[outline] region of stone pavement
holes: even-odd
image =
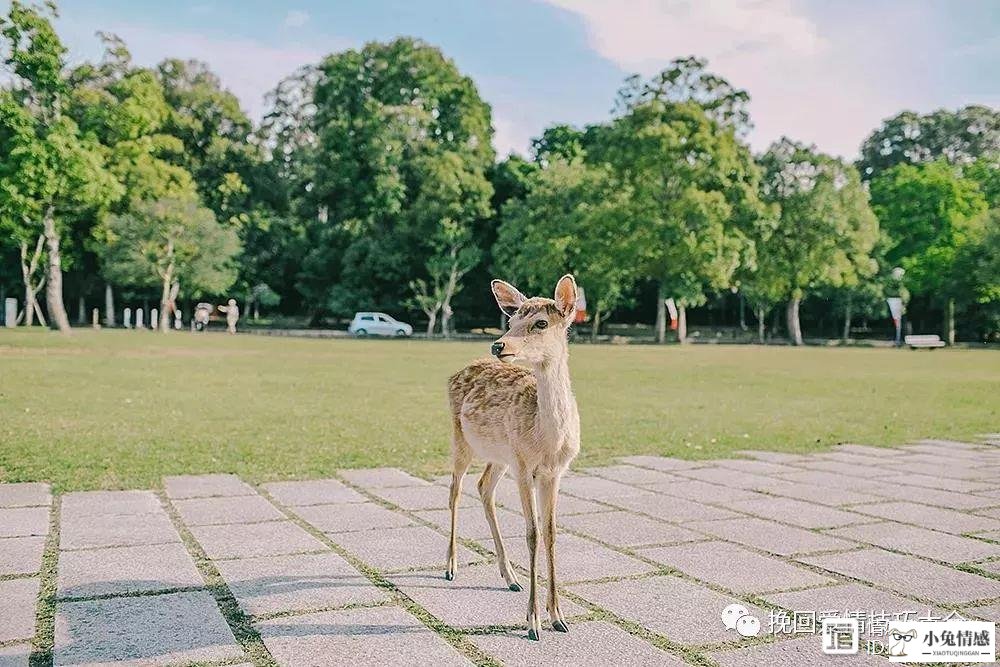
[[[493,560],[493,544],[470,476],[466,481],[460,509],[459,572],[453,583],[443,579],[448,519],[446,477],[428,481],[394,469],[342,470],[332,479],[251,484],[226,474],[168,477],[162,489],[65,493],[55,499],[45,483],[0,484],[0,667],[32,665],[168,664],[255,665],[436,665],[502,664],[517,665],[741,665],[886,664],[885,659],[862,655],[833,658],[821,654],[817,620],[826,615],[858,615],[866,637],[878,637],[892,616],[963,617],[1000,622],[1000,434],[975,443],[928,440],[893,449],[846,444],[809,456],[745,451],[745,458],[695,462],[635,455],[608,467],[577,470],[566,477],[560,499],[559,571],[569,635],[546,631],[540,643],[525,639],[526,594],[508,591]],[[518,496],[513,482],[504,479],[498,490],[498,518],[513,562],[524,580],[526,556]],[[747,639],[724,627],[720,613],[729,604],[741,603],[760,620],[761,635]]]

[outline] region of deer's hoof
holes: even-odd
[[[513,583],[509,584],[509,590],[515,592],[520,592],[523,590],[520,584],[515,582],[516,583]]]
[[[569,631],[568,627],[564,621],[560,620],[554,620],[552,626],[553,624],[553,629],[559,632],[568,633]]]
[[[445,574],[445,579],[449,581],[450,581],[454,580],[455,576],[454,572],[450,570],[447,570]]]
[[[540,637],[539,633],[533,628],[528,629],[528,639],[534,641],[539,641]]]

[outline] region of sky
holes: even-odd
[[[1000,0],[292,0],[288,2],[253,0],[62,0],[58,27],[74,62],[101,56],[96,31],[114,32],[126,40],[138,65],[151,65],[166,57],[198,58],[209,63],[251,116],[258,120],[265,109],[264,94],[298,66],[319,61],[324,55],[401,35],[416,36],[442,49],[476,83],[483,98],[492,106],[496,148],[501,157],[512,151],[526,154],[532,138],[553,123],[585,124],[607,120],[620,82],[630,73],[654,74],[675,57],[696,55],[709,59],[709,68],[750,92],[753,129],[748,141],[759,152],[784,135],[846,158],[854,158],[863,139],[884,119],[904,109],[924,112],[974,103],[1000,107]]]

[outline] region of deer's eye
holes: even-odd
[[[533,325],[535,329],[540,330],[544,329],[548,326],[548,322],[545,320],[538,320]]]

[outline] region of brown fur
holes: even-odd
[[[509,331],[495,343],[497,358],[477,360],[449,378],[449,396],[453,425],[452,451],[453,472],[450,502],[452,527],[447,575],[449,579],[455,576],[457,503],[463,478],[474,456],[488,462],[478,487],[496,547],[501,574],[513,591],[521,588],[507,558],[503,540],[496,525],[494,491],[502,476],[509,468],[518,484],[524,514],[530,563],[528,621],[530,638],[541,638],[536,589],[536,563],[539,532],[539,509],[549,568],[547,609],[556,630],[567,631],[559,606],[555,570],[555,514],[559,481],[579,449],[579,417],[569,381],[567,333],[575,311],[576,287],[572,276],[564,276],[557,285],[555,299],[537,297],[528,299],[506,282],[494,280],[493,291],[501,310],[510,315]],[[528,367],[512,365],[513,360],[525,363]]]

